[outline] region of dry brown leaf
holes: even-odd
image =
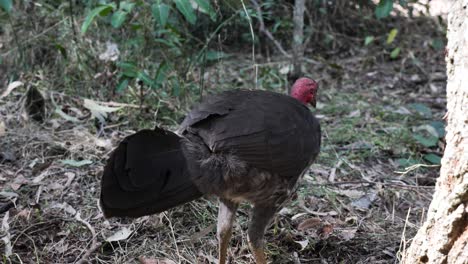
[[[320,238],[324,239],[328,238],[333,231],[334,229],[333,225],[329,224],[325,224],[317,233],[319,234]]]
[[[31,209],[23,209],[19,211],[15,216],[17,217],[21,217],[27,220],[29,220],[31,211]]]
[[[109,41],[107,41],[106,44],[106,51],[99,55],[99,59],[105,61],[117,61],[118,58],[120,54],[120,52],[116,43],[113,43]]]
[[[111,149],[113,147],[112,143],[110,139],[106,139],[94,138],[96,146],[106,149]]]
[[[45,170],[47,171],[44,171],[33,179],[32,182],[34,183],[38,183],[40,182],[49,175],[49,171]]]
[[[69,248],[69,244],[64,242],[66,241],[66,238],[62,238],[59,242],[54,245],[54,250],[61,254],[65,253]]]
[[[133,231],[126,227],[123,227],[123,228],[119,230],[110,236],[105,239],[105,241],[110,242],[118,241],[127,239],[131,235]]]
[[[301,246],[301,247],[300,251],[304,250],[308,245],[309,244],[309,240],[307,238],[306,240],[300,241],[293,241],[297,243]]]
[[[352,228],[354,229],[345,229],[339,230],[338,234],[344,241],[348,241],[354,238],[356,234],[357,230],[357,228]]]
[[[47,185],[47,189],[52,190],[56,190],[63,189],[64,187],[63,185],[57,182],[51,182],[51,183]]]
[[[14,191],[18,190],[21,186],[29,182],[23,175],[18,175],[15,179],[10,185],[10,186]]]
[[[305,215],[307,215],[307,213],[299,213],[291,217],[291,221],[292,219],[293,221]]]
[[[0,97],[0,99],[1,99],[7,96],[16,88],[23,85],[23,83],[19,81],[15,81],[11,83],[10,83],[7,88],[2,94]]]
[[[202,238],[212,231],[215,227],[215,224],[214,224],[209,225],[209,226],[190,236],[189,241],[191,242],[195,242],[201,238]]]
[[[64,188],[68,187],[71,183],[75,177],[76,174],[72,172],[65,172],[64,175],[67,176],[67,180],[64,186]]]
[[[369,209],[371,205],[377,197],[377,191],[373,191],[371,192],[370,192],[356,200],[351,203],[351,205],[359,210],[365,211]]]
[[[65,202],[61,203],[54,203],[48,207],[51,209],[52,209],[56,208],[61,209],[68,213],[72,215],[75,215],[77,212],[72,206]]]
[[[143,257],[139,257],[139,260],[141,264],[176,264],[176,262],[166,258],[161,259],[149,258]]]
[[[365,195],[365,193],[364,191],[354,190],[345,190],[335,189],[334,192],[341,195],[346,196],[352,199],[357,199]]]
[[[323,222],[318,218],[310,218],[305,220],[298,225],[298,230],[302,231],[305,230],[318,227]]]

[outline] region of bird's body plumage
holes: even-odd
[[[304,104],[292,97],[266,91],[232,90],[208,97],[189,112],[178,130],[178,135],[161,129],[140,131],[124,140],[112,155],[105,169],[102,183],[101,202],[105,216],[140,216],[163,211],[169,208],[197,198],[204,194],[219,196],[221,201],[218,223],[218,236],[220,240],[220,263],[224,263],[233,220],[238,203],[246,201],[252,203],[254,207],[249,232],[249,238],[256,261],[261,263],[265,261],[262,242],[264,229],[275,212],[292,193],[298,179],[318,155],[320,148],[320,126],[318,121]]]
[[[307,107],[291,97],[272,92],[258,91],[235,90],[213,96],[193,109],[180,126],[179,133],[187,139],[185,145],[195,141],[197,146],[193,146],[188,149],[184,147],[184,153],[191,169],[191,176],[197,186],[204,193],[214,194],[227,199],[240,201],[245,200],[255,204],[260,204],[281,202],[292,190],[298,178],[317,155],[320,147],[320,127],[318,122]],[[210,168],[221,167],[225,167],[215,175],[211,175]],[[203,152],[198,146],[208,149]]]

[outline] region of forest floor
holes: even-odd
[[[438,162],[443,150],[443,119],[446,104],[445,91],[446,81],[444,51],[436,41],[429,22],[412,21],[402,25],[397,40],[402,50],[396,59],[391,59],[389,50],[380,45],[360,45],[349,49],[346,55],[328,55],[326,60],[308,54],[304,71],[320,82],[318,105],[314,112],[321,122],[323,134],[322,150],[319,158],[300,182],[297,197],[277,214],[266,235],[266,252],[271,263],[396,263],[423,221],[431,199],[439,169]],[[75,121],[50,111],[46,122],[38,124],[27,119],[23,105],[25,87],[19,87],[0,99],[0,205],[10,208],[8,213],[2,212],[1,234],[3,247],[3,263],[73,263],[87,257],[91,263],[217,263],[216,221],[217,198],[207,197],[157,215],[135,219],[105,219],[98,205],[102,170],[108,156],[121,139],[135,132],[135,128],[120,122],[108,123],[101,133],[96,132],[95,121],[90,117]],[[221,78],[226,86],[236,81],[248,88],[255,87],[251,59],[247,54],[236,54],[205,70],[207,91],[215,90]],[[248,249],[246,231],[250,205],[243,205],[239,211],[230,248],[231,263],[252,263],[253,258]],[[260,83],[263,88],[274,82],[274,75],[285,80],[284,69],[288,60],[269,60],[258,56],[259,71],[271,71],[269,82]],[[74,114],[85,116],[88,111],[80,99],[60,93],[51,97]],[[139,114],[140,108],[125,107],[111,114],[121,120]],[[379,43],[384,43],[387,36],[382,37]]]

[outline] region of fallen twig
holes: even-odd
[[[435,165],[419,164],[414,164],[414,165],[407,167],[406,167],[404,171],[396,171],[394,172],[402,175],[400,176],[403,176],[412,171],[417,169],[421,167],[440,167],[440,165]]]
[[[9,231],[10,229],[8,222],[9,218],[9,212],[6,212],[3,218],[1,228],[2,233],[4,233],[4,237],[3,235],[2,240],[4,242],[5,248],[4,256],[8,258],[8,257],[12,255],[12,249],[11,236]]]
[[[94,228],[86,221],[82,219],[79,212],[75,215],[75,220],[76,220],[86,226],[90,231],[92,235],[92,243],[90,247],[88,249],[83,255],[80,260],[75,263],[79,264],[83,264],[88,262],[87,260],[91,254],[95,251],[101,246],[102,242],[98,242],[96,232]]]

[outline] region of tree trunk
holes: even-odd
[[[293,35],[293,41],[292,45],[293,51],[293,59],[294,75],[298,76],[302,74],[301,70],[302,58],[304,54],[303,40],[304,38],[304,20],[305,4],[305,0],[295,0],[295,3],[293,15],[293,22],[294,26]]]
[[[452,7],[448,20],[448,38],[446,62],[448,79],[447,88],[447,122],[446,147],[442,161],[440,176],[437,181],[435,192],[427,215],[427,219],[418,232],[411,245],[404,255],[402,262],[407,264],[420,263],[442,263],[454,264],[468,263],[468,0],[463,0],[452,1]]]

